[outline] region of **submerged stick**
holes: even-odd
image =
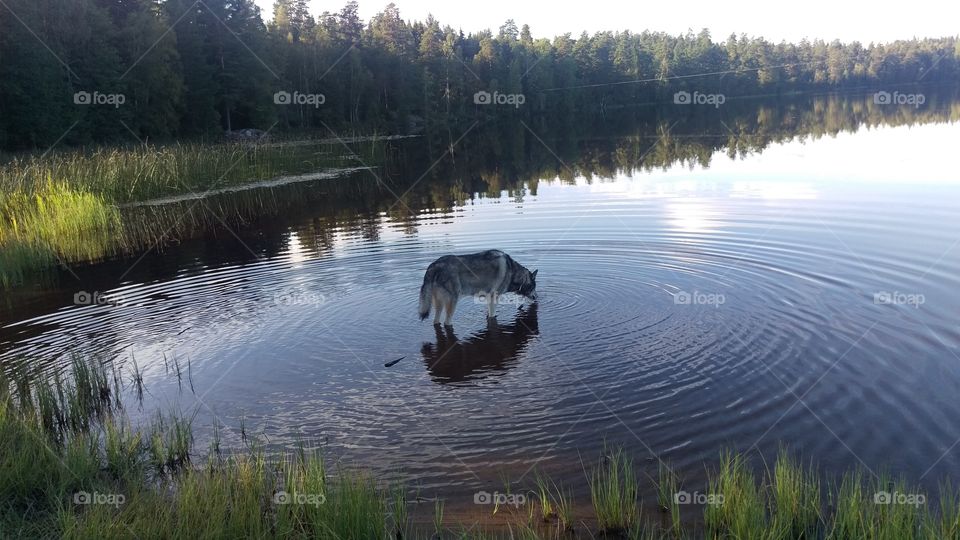
[[[383,367],[391,367],[399,362],[405,358],[405,356],[403,356],[399,358],[390,362],[385,363]]]

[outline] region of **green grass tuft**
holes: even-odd
[[[141,428],[128,424],[119,401],[119,374],[97,360],[74,358],[69,370],[61,374],[43,373],[21,361],[0,374],[0,531],[4,537],[103,538],[340,538],[346,540],[398,538],[571,538],[574,510],[571,494],[543,474],[537,474],[535,495],[541,503],[507,516],[506,533],[484,530],[485,524],[448,524],[444,500],[438,496],[431,509],[424,505],[425,523],[411,520],[404,486],[382,486],[368,473],[328,467],[321,452],[303,445],[269,456],[254,439],[241,454],[211,456],[207,461],[193,459],[192,422],[178,413],[158,415]],[[927,504],[927,495],[899,479],[867,477],[858,469],[843,476],[839,483],[821,484],[814,466],[802,466],[782,450],[773,469],[759,479],[741,454],[722,453],[718,467],[708,474],[707,500],[702,522],[682,522],[674,511],[680,479],[661,463],[657,481],[658,505],[672,510],[669,524],[653,525],[640,519],[638,495],[639,487],[632,462],[622,448],[605,454],[587,474],[596,521],[583,523],[583,534],[590,537],[642,538],[803,538],[846,539],[957,538],[960,530],[960,497],[949,484],[941,485],[938,504]],[[558,518],[556,527],[534,518],[537,512]],[[83,504],[81,496],[99,498],[100,504]]]
[[[781,450],[772,475],[772,528],[783,536],[793,538],[816,538],[816,531],[821,519],[821,486],[815,471],[812,467],[805,469],[793,460],[785,450]]]
[[[637,521],[638,487],[632,461],[625,453],[623,449],[618,448],[602,458],[590,474],[589,478],[591,497],[598,525],[601,531],[608,533],[622,533],[628,531]]]
[[[713,474],[709,475],[707,499],[704,514],[706,529],[711,536],[720,536],[738,538],[765,538],[768,527],[766,504],[753,474],[748,467],[743,457],[725,451],[721,456],[719,467]]]

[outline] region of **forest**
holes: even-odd
[[[670,92],[682,89],[723,92],[728,98],[865,89],[893,89],[916,85],[953,85],[960,79],[960,43],[956,36],[870,44],[815,41],[773,43],[762,38],[732,35],[718,42],[705,30],[676,36],[658,32],[611,31],[537,38],[530,26],[507,19],[499,29],[467,33],[430,17],[423,21],[406,21],[395,3],[365,22],[358,16],[358,4],[352,0],[336,13],[310,14],[306,0],[277,0],[270,20],[249,0],[7,0],[0,7],[0,148],[11,150],[45,149],[55,145],[155,142],[220,138],[225,131],[254,128],[273,134],[316,132],[326,135],[417,132],[424,129],[466,126],[479,119],[507,115],[531,118],[544,115],[601,113],[620,107],[670,102]],[[514,96],[508,105],[498,106],[497,97]],[[493,93],[493,103],[484,102],[477,93]]]

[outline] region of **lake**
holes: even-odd
[[[381,164],[341,175],[124,210],[124,221],[136,240],[98,261],[67,261],[64,267],[7,292],[0,308],[0,354],[6,363],[23,356],[51,371],[64,368],[71,353],[95,354],[129,372],[135,360],[148,389],[134,421],[170,407],[197,413],[193,425],[202,444],[220,424],[225,448],[239,449],[253,436],[278,449],[306,438],[348,464],[407,479],[426,495],[447,497],[452,508],[469,508],[474,493],[544,471],[584,490],[584,466],[609,446],[623,445],[647,473],[656,476],[658,458],[670,463],[695,488],[724,447],[772,458],[782,445],[833,473],[857,466],[879,473],[883,467],[927,486],[960,473],[960,246],[960,174],[951,163],[960,135],[960,101],[929,99],[923,108],[873,105],[868,96],[829,96],[688,112],[609,112],[607,117],[555,127],[501,119],[449,133],[389,141]],[[499,248],[539,274],[537,302],[503,298],[494,323],[486,321],[484,305],[462,298],[451,329],[438,329],[416,317],[417,294],[426,266],[440,255]]]

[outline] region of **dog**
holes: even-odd
[[[479,295],[486,299],[489,318],[493,318],[498,297],[505,292],[515,293],[533,299],[535,295],[537,270],[532,272],[515,261],[508,255],[498,250],[489,250],[483,252],[461,256],[449,255],[441,257],[429,265],[425,273],[419,296],[419,312],[420,320],[424,320],[428,317],[432,303],[435,313],[434,325],[440,325],[441,312],[445,311],[445,325],[449,326],[458,301],[461,296]]]

